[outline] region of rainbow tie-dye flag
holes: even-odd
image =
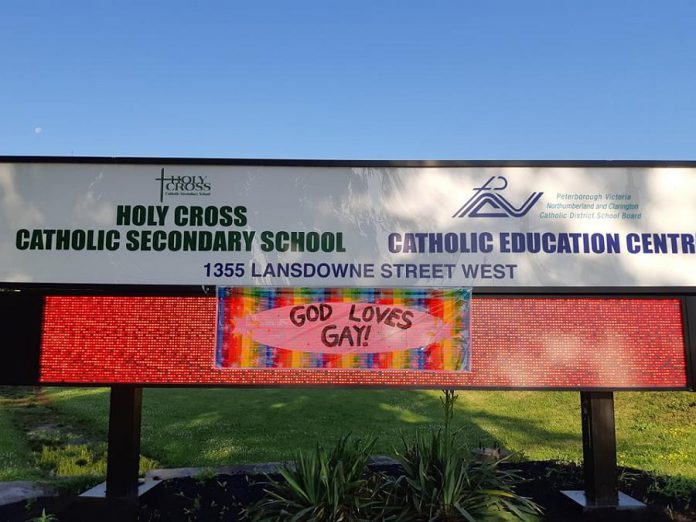
[[[219,287],[217,291],[218,300],[216,368],[277,369],[282,368],[447,371],[470,371],[470,312],[471,290],[467,288],[379,289],[347,288],[320,289],[308,288],[261,288]]]

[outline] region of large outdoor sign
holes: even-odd
[[[196,285],[291,287],[696,287],[696,167],[682,166],[434,166],[268,165],[213,165],[151,161],[139,163],[0,163],[0,283]]]
[[[217,386],[326,385],[441,388],[552,389],[689,389],[696,383],[696,163],[510,163],[338,162],[52,158],[0,158],[0,327],[5,333],[0,348],[0,384],[44,384]]]

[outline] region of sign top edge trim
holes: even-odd
[[[48,163],[71,164],[146,164],[157,164],[244,166],[332,167],[417,167],[421,168],[454,167],[601,167],[609,168],[646,167],[673,167],[696,168],[696,160],[461,160],[457,159],[439,160],[416,160],[408,159],[394,160],[296,159],[246,158],[214,158],[168,157],[88,156],[0,156],[0,163],[35,163],[44,164]]]

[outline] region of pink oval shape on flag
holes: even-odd
[[[374,353],[406,350],[427,346],[452,337],[452,326],[432,315],[422,311],[396,305],[365,303],[317,303],[279,307],[246,316],[232,318],[232,334],[249,335],[256,342],[278,348],[317,353],[345,354],[352,353]]]

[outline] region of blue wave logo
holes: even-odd
[[[451,217],[456,218],[470,217],[471,218],[507,218],[511,217],[518,218],[525,216],[537,202],[543,194],[543,192],[533,192],[520,207],[516,207],[498,192],[505,190],[508,185],[507,179],[502,176],[493,176],[481,186],[474,189],[474,195]]]

